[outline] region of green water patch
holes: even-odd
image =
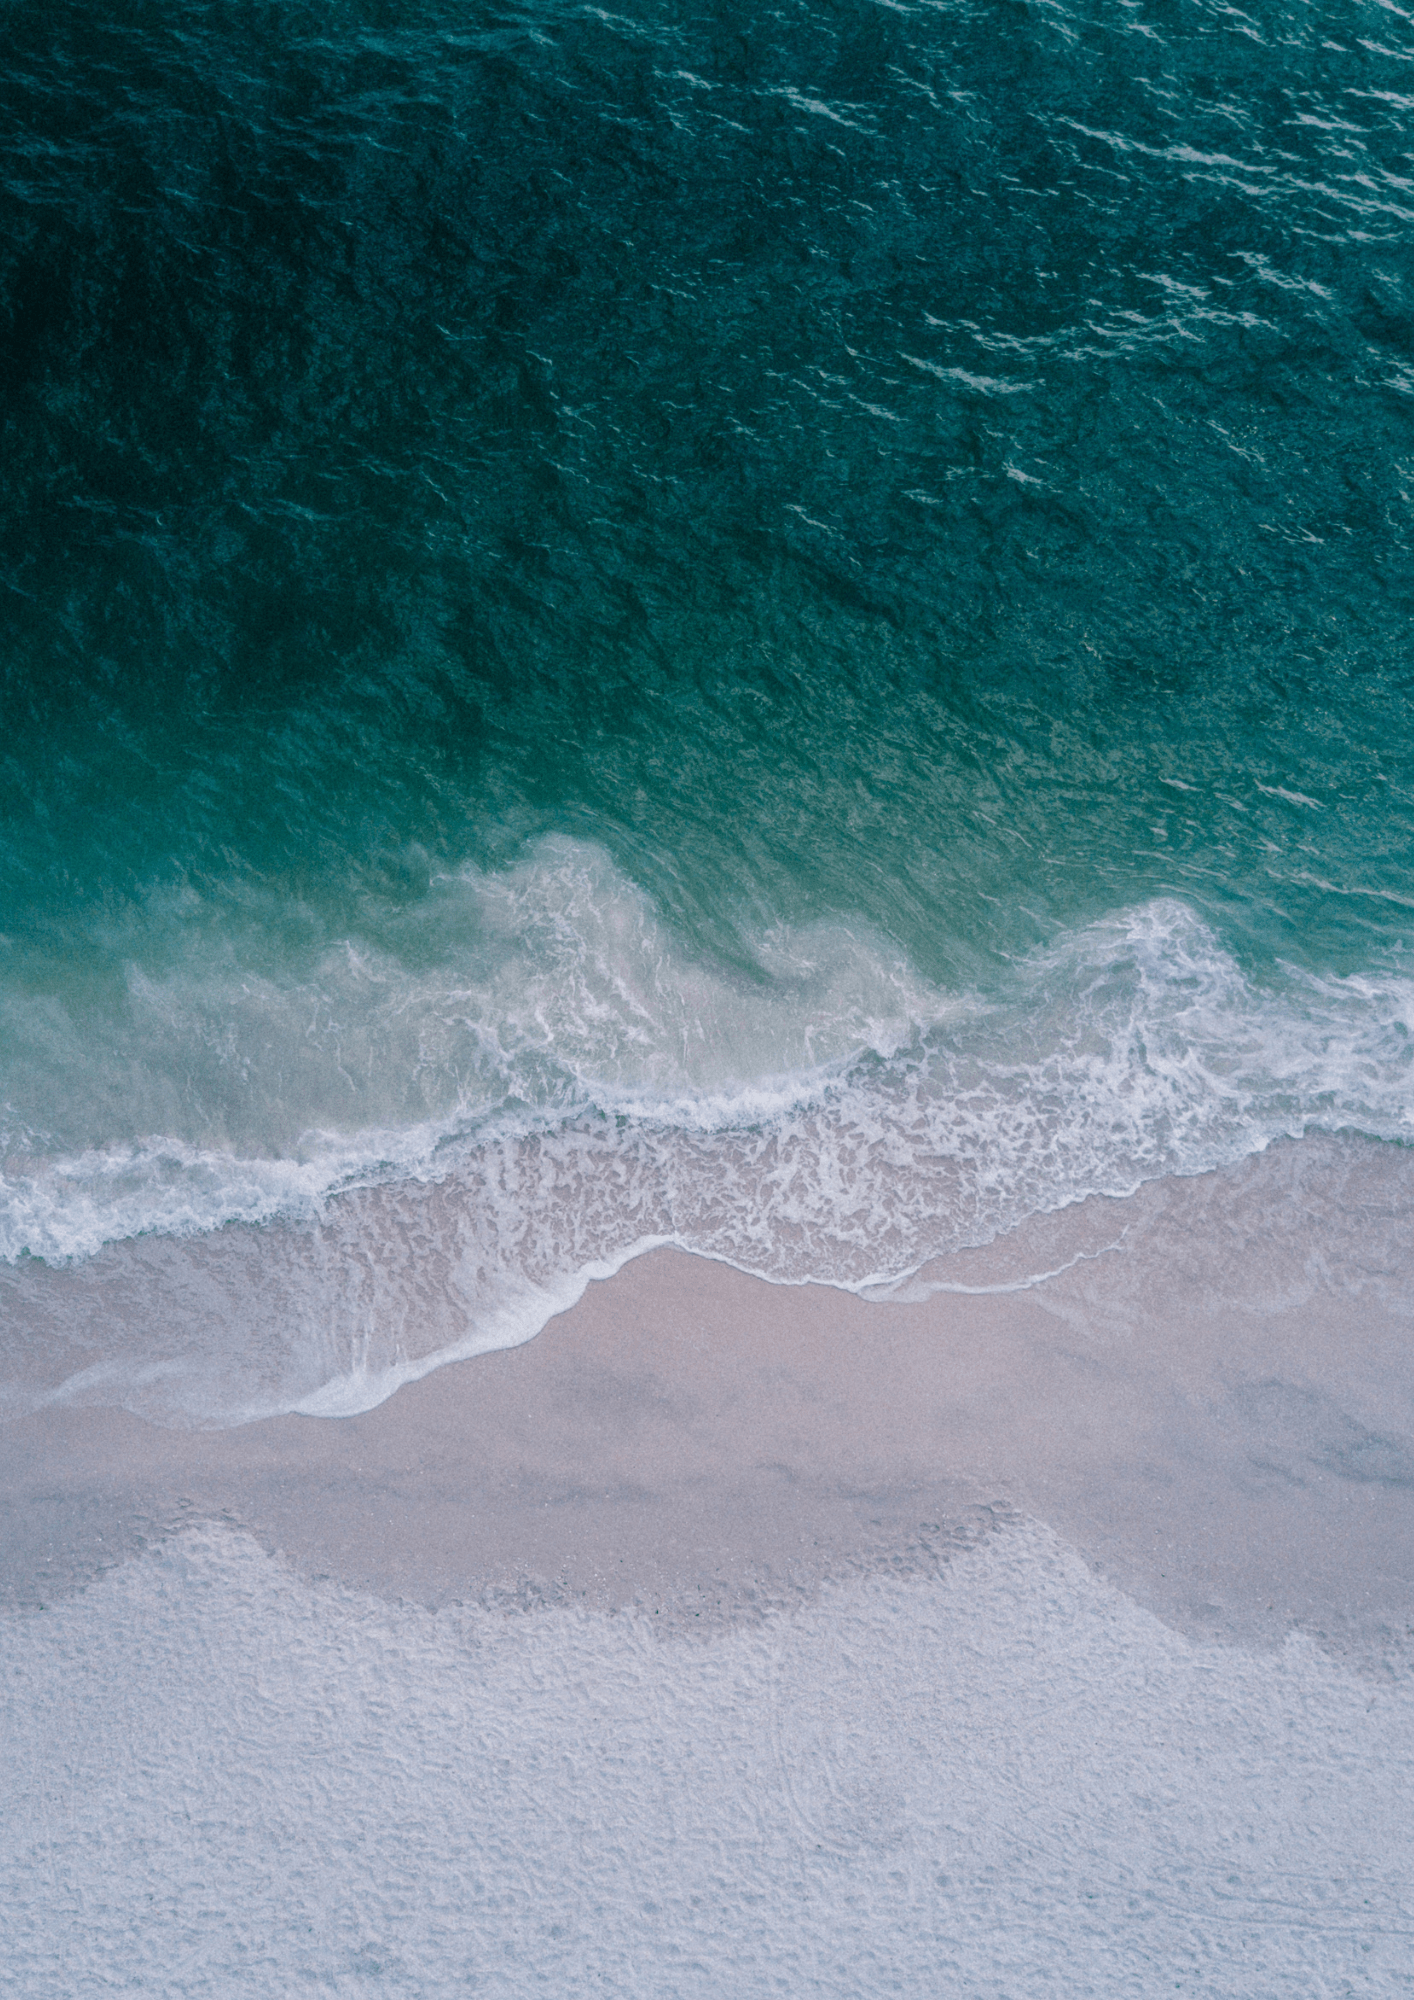
[[[777,926],[863,923],[939,991],[1013,992],[1026,955],[1112,912],[1177,898],[1260,980],[1398,971],[1411,915],[1409,292],[1403,41],[1360,7],[1247,19],[1198,5],[1121,21],[1105,7],[783,8],[766,17],[666,4],[629,10],[144,5],[122,16],[67,0],[8,10],[0,205],[6,399],[0,469],[0,983],[32,1019],[50,1005],[120,1068],[135,976],[161,982],[195,962],[289,991],[345,944],[453,984],[468,954],[439,885],[463,867],[508,871],[551,834],[590,843],[647,896],[681,955],[762,989],[761,940]]]

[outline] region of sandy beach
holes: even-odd
[[[5,1610],[0,1620],[5,1955],[30,1995],[101,1994],[117,1976],[191,1994],[277,1993],[294,1974],[347,1994],[614,1990],[658,1994],[1041,1993],[1278,1995],[1406,1992],[1414,1877],[1407,1802],[1414,1769],[1414,1384],[1397,1255],[1410,1178],[1403,1153],[1353,1142],[1306,1142],[1226,1172],[1068,1211],[923,1273],[892,1303],[763,1282],[670,1249],[639,1258],[524,1345],[440,1368],[363,1415],[179,1432],[109,1409],[48,1407],[0,1434]]]
[[[1412,1176],[1403,1153],[1354,1141],[1286,1146],[1228,1173],[1152,1185],[1127,1201],[1095,1200],[925,1270],[898,1301],[873,1302],[821,1286],[780,1287],[669,1249],[638,1258],[525,1345],[445,1367],[352,1419],[285,1417],[219,1431],[164,1430],[117,1410],[52,1407],[4,1429],[4,1589],[11,1603],[45,1601],[179,1523],[210,1518],[237,1524],[308,1572],[427,1605],[511,1594],[720,1617],[805,1593],[828,1576],[878,1564],[927,1567],[996,1518],[1041,1519],[1102,1574],[1185,1632],[1270,1643],[1296,1627],[1334,1644],[1387,1644],[1414,1626],[1414,1400],[1399,1220]]]
[[[1403,8],[780,1],[616,7],[18,0],[0,67],[0,601],[0,1986],[20,2000],[582,2000],[1414,2000],[1414,769],[1410,14]]]

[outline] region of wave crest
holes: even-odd
[[[299,1154],[252,1156],[171,1137],[10,1167],[1,1189],[11,1408],[56,1395],[121,1402],[179,1421],[224,1421],[291,1407],[333,1412],[369,1404],[442,1359],[526,1339],[598,1277],[649,1247],[670,1243],[781,1282],[816,1280],[860,1290],[896,1284],[928,1262],[1094,1194],[1127,1195],[1143,1181],[1217,1168],[1314,1129],[1406,1138],[1414,1112],[1414,983],[1395,974],[1321,979],[1287,967],[1281,989],[1254,984],[1186,904],[1160,898],[1075,931],[1015,967],[1007,989],[990,997],[937,991],[861,931],[840,927],[762,941],[754,979],[736,979],[675,956],[645,901],[596,853],[558,843],[515,880],[478,886],[511,939],[487,984],[404,981],[402,1009],[470,1022],[485,1062],[468,1097],[432,1119],[303,1136]]]
[[[198,975],[130,982],[164,1032],[136,1036],[153,1068],[158,1043],[213,1125],[221,1095],[257,1098],[265,1144],[205,1143],[193,1130],[58,1153],[13,1144],[0,1185],[0,1255],[63,1261],[140,1233],[199,1234],[232,1222],[317,1221],[340,1193],[399,1180],[452,1182],[496,1227],[521,1237],[526,1267],[578,1268],[644,1235],[683,1243],[778,1277],[867,1284],[1091,1193],[1122,1193],[1154,1175],[1200,1172],[1312,1127],[1403,1138],[1414,1115],[1414,982],[1394,974],[1322,979],[1287,967],[1280,989],[1255,985],[1185,903],[1160,898],[1075,931],[1015,966],[1007,988],[987,996],[938,990],[867,929],[838,925],[763,934],[747,972],[729,972],[684,955],[640,892],[596,848],[558,838],[503,876],[466,874],[455,883],[456,922],[473,940],[427,969],[350,945],[323,960],[318,983]],[[195,1050],[223,1048],[202,1098]],[[378,1118],[337,1123],[341,1095]],[[323,1114],[291,1130],[296,1110]]]

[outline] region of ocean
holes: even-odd
[[[529,1338],[586,1285],[650,1246],[674,1243],[766,1277],[889,1295],[939,1257],[1087,1197],[1235,1164],[1281,1141],[1343,1133],[1402,1148],[1414,1132],[1414,720],[1409,616],[1414,602],[1414,23],[1393,1],[1252,8],[1204,0],[551,4],[10,0],[0,78],[0,705],[0,1412],[105,1402],[178,1426],[365,1408],[447,1359]]]

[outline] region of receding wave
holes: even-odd
[[[266,1136],[262,1150],[202,1143],[196,1131],[56,1156],[13,1151],[3,1188],[11,1406],[59,1394],[126,1402],[180,1420],[224,1420],[273,1408],[358,1408],[444,1357],[526,1338],[597,1276],[651,1245],[673,1243],[774,1279],[870,1288],[1076,1200],[1223,1165],[1312,1129],[1404,1138],[1414,1122],[1414,983],[1393,973],[1321,979],[1288,967],[1279,986],[1254,983],[1185,903],[1155,899],[1064,935],[989,996],[933,988],[878,936],[840,924],[761,937],[746,969],[726,970],[689,954],[597,847],[555,838],[502,876],[467,874],[447,882],[441,921],[467,939],[460,955],[424,948],[422,965],[347,947],[297,979],[132,981],[154,1022],[132,1092],[152,1091],[161,1056],[174,1076],[208,1056],[205,1103]],[[378,1122],[336,1126],[340,1097],[373,1108]],[[293,1125],[313,1105],[326,1122]]]

